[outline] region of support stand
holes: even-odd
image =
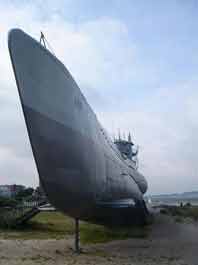
[[[75,220],[75,253],[80,254],[81,251],[80,246],[80,241],[79,226],[79,220],[77,217]]]

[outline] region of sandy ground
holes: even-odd
[[[85,264],[104,264],[102,265],[109,264],[137,265],[144,264],[152,265],[157,264],[175,264],[198,265],[198,223],[177,223],[171,218],[167,216],[158,215],[156,221],[152,226],[148,238],[144,239],[131,239],[120,241],[115,241],[103,244],[91,245],[83,246],[83,253],[79,255],[75,254],[72,249],[73,245],[73,239],[59,240],[0,240],[0,264],[5,265],[20,265],[18,264],[26,265],[41,264],[50,265],[54,264],[58,265]]]

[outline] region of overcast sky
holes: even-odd
[[[198,5],[198,1],[164,1],[98,0],[94,1],[90,0],[40,1],[42,0],[26,1],[0,1],[0,133],[0,184],[9,184],[18,183],[33,186],[38,185],[38,176],[29,143],[7,47],[7,34],[10,28],[20,27],[38,40],[40,36],[40,29],[44,32],[56,55],[67,67],[79,85],[102,124],[111,134],[117,133],[119,127],[121,132],[127,134],[130,130],[134,140],[140,147],[139,159],[141,164],[139,169],[147,178],[149,185],[148,193],[157,194],[198,190],[198,109],[197,105],[198,97]]]

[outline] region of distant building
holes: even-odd
[[[25,189],[25,186],[21,185],[17,185],[16,184],[12,185],[0,185],[0,196],[5,197],[11,198],[12,197],[16,196],[17,193]]]
[[[19,193],[17,192],[23,191],[26,187],[22,185],[18,185],[14,184],[15,185],[10,185],[11,195],[12,196],[14,197],[15,196]]]
[[[3,197],[11,197],[11,193],[10,186],[8,185],[0,185],[0,196]]]

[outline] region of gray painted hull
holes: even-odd
[[[115,216],[128,216],[124,219],[127,221],[130,214],[131,220],[136,218],[137,213],[144,209],[143,204],[143,194],[147,189],[147,183],[144,177],[135,170],[129,167],[118,153],[114,144],[109,140],[89,105],[71,75],[61,62],[47,50],[36,41],[22,31],[15,29],[10,32],[8,44],[13,67],[27,127],[30,140],[41,183],[51,203],[56,207],[70,216],[95,222],[106,223],[115,221]],[[124,200],[130,199],[135,203],[130,207],[104,207],[104,203]]]

